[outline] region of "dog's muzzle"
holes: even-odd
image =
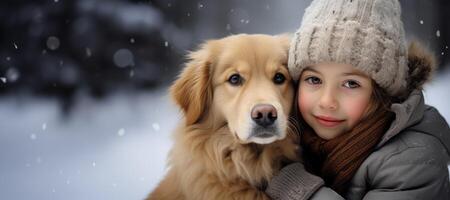
[[[271,105],[267,104],[260,104],[255,106],[254,106],[251,112],[251,117],[254,122],[255,122],[255,126],[253,128],[249,137],[250,138],[268,139],[270,138],[279,136],[276,123],[277,119],[277,111],[275,107]]]
[[[260,104],[258,105],[257,105],[252,109],[251,114],[252,120],[258,125],[262,127],[266,128],[274,124],[274,123],[277,119],[277,111],[275,107],[271,105],[267,104]]]

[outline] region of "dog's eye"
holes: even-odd
[[[283,74],[279,73],[276,73],[273,79],[273,82],[276,84],[281,84],[285,82],[286,78]]]
[[[243,81],[243,78],[238,74],[234,74],[230,76],[228,80],[229,83],[235,86],[241,85]]]

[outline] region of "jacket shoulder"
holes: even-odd
[[[374,152],[364,161],[363,165],[367,165],[367,167],[376,169],[382,166],[380,165],[387,162],[391,163],[402,164],[428,164],[443,165],[447,166],[447,161],[449,160],[449,156],[445,147],[439,139],[435,137],[416,130],[404,130],[380,148]]]
[[[355,175],[352,181],[352,186],[348,194],[357,199],[362,199],[369,190],[398,191],[407,191],[424,187],[422,191],[435,191],[440,190],[439,195],[449,195],[449,177],[447,163],[449,156],[446,149],[439,139],[431,135],[428,135],[421,132],[406,130],[393,138],[383,146],[369,156],[363,163]],[[410,192],[416,197],[423,194]],[[425,192],[425,195],[433,196],[433,193],[429,193]]]
[[[368,169],[368,173],[372,172],[373,173],[387,166],[385,164],[396,165],[432,165],[444,167],[447,169],[447,163],[449,160],[449,156],[445,147],[439,139],[435,137],[416,130],[404,130],[399,134],[388,142],[382,147],[370,155],[363,164],[365,164]]]

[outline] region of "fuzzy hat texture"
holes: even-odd
[[[288,68],[294,80],[298,80],[299,76],[305,67],[319,63],[332,62],[350,64],[368,75],[390,95],[396,96],[407,92],[408,70],[406,42],[401,15],[401,7],[398,0],[313,0],[311,4],[306,10],[300,27],[293,37],[289,54]]]

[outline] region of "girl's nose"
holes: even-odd
[[[324,88],[324,90],[322,93],[321,97],[319,101],[319,106],[324,109],[331,110],[336,110],[338,107],[338,103],[336,100],[335,95],[336,95],[333,90],[334,89],[327,88],[329,89]]]

